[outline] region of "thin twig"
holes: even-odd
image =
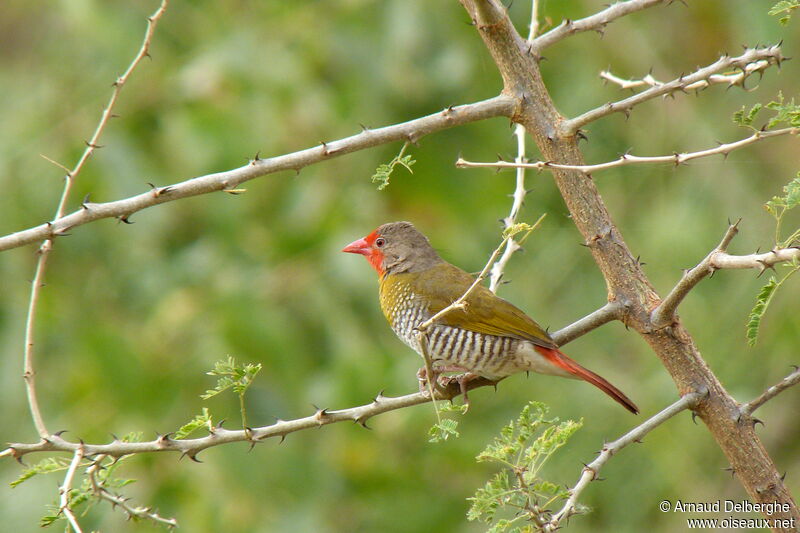
[[[625,305],[619,301],[607,302],[603,307],[602,307],[577,321],[555,332],[551,335],[555,343],[559,346],[563,345],[611,321],[623,319],[625,309]]]
[[[719,245],[715,248],[695,267],[685,272],[681,279],[664,299],[651,313],[651,326],[655,329],[659,329],[672,323],[678,306],[689,292],[705,277],[712,274],[716,269],[713,263],[715,255],[724,251],[738,232],[739,221],[729,226]]]
[[[521,248],[520,243],[512,237],[506,244],[504,251],[499,260],[492,265],[489,282],[489,288],[493,293],[497,292],[506,266],[513,254]],[[508,228],[514,225],[521,210],[527,193],[525,185],[525,169],[518,167],[516,171],[516,183],[511,210],[508,216],[503,220],[504,228]],[[524,126],[517,124],[514,133],[517,139],[517,156],[515,160],[518,163],[524,163],[526,159],[526,153],[525,138],[526,132]]]
[[[68,230],[95,220],[114,217],[124,220],[140,210],[163,203],[207,193],[234,189],[246,181],[284,170],[300,171],[304,167],[357,151],[397,141],[417,142],[425,135],[453,127],[496,117],[513,115],[515,107],[515,98],[505,95],[501,95],[480,102],[447,108],[437,113],[406,122],[377,129],[367,129],[355,135],[292,153],[265,159],[256,158],[247,165],[233,170],[201,176],[168,186],[156,188],[130,198],[104,203],[92,203],[68,215],[48,223],[0,237],[0,251],[25,245],[58,235]]]
[[[707,78],[685,86],[682,90],[691,91],[697,91],[705,89],[714,84],[723,84],[729,86],[741,86],[749,75],[762,71],[769,67],[770,63],[766,60],[760,60],[747,65],[742,70],[728,74],[716,74],[712,75]],[[640,79],[631,80],[618,77],[606,70],[601,72],[599,75],[603,80],[608,81],[620,86],[623,89],[633,89],[643,87],[658,87],[664,85],[664,82],[659,81],[649,74]]]
[[[94,495],[98,498],[110,502],[113,508],[119,507],[130,517],[146,519],[163,524],[171,528],[178,528],[178,521],[174,518],[167,518],[163,517],[149,507],[133,507],[128,503],[129,499],[112,493],[106,489],[102,482],[97,479],[97,474],[101,467],[101,463],[109,456],[103,455],[99,455],[90,466],[85,470],[88,478]]]
[[[690,86],[700,81],[707,80],[719,71],[734,68],[740,69],[746,78],[755,70],[749,70],[749,65],[758,64],[761,71],[772,64],[777,64],[784,59],[778,45],[768,47],[747,49],[744,53],[736,57],[724,55],[711,65],[701,68],[689,75],[683,75],[669,82],[651,88],[625,99],[614,102],[610,102],[572,119],[564,121],[560,126],[562,136],[574,135],[578,130],[590,123],[610,114],[618,112],[629,113],[632,108],[642,103],[655,98],[668,95],[678,91],[685,91]],[[736,84],[744,84],[744,79]],[[759,62],[766,61],[766,65]]]
[[[73,511],[70,507],[70,495],[75,474],[84,456],[83,446],[79,446],[74,452],[72,460],[68,468],[63,482],[59,490],[60,495],[59,510],[66,518],[72,529],[76,533],[82,533],[82,530]]]
[[[694,152],[686,152],[660,156],[637,156],[629,154],[623,154],[618,159],[603,163],[587,165],[569,165],[548,161],[541,161],[526,163],[504,161],[490,162],[474,162],[459,158],[454,165],[458,168],[472,168],[517,169],[522,168],[540,171],[549,169],[574,170],[587,174],[618,167],[642,164],[658,164],[669,163],[676,166],[687,163],[692,160],[715,155],[721,155],[725,157],[731,152],[735,150],[763,140],[786,135],[800,135],[800,128],[792,127],[769,131],[757,131],[748,137],[731,143],[720,144],[716,147]]]
[[[551,532],[559,528],[562,521],[577,513],[575,508],[580,495],[590,482],[596,479],[600,470],[609,459],[623,448],[634,442],[638,442],[651,431],[672,417],[686,409],[693,408],[699,400],[706,393],[694,392],[682,396],[679,400],[616,440],[603,446],[597,458],[589,464],[585,466],[577,483],[569,492],[569,496],[562,509],[557,512],[542,531]]]
[[[539,20],[538,16],[539,6],[539,0],[531,0],[531,21],[529,27],[528,41],[532,42],[537,35],[539,30]]]
[[[440,387],[439,381],[433,367],[433,362],[429,352],[429,329],[442,317],[456,309],[461,309],[465,307],[465,301],[477,287],[486,277],[491,267],[498,255],[500,251],[513,236],[510,233],[504,237],[501,243],[493,252],[483,269],[466,291],[458,298],[425,321],[416,327],[416,337],[425,366],[427,387],[427,392],[435,405],[435,397],[434,390]],[[437,420],[439,416],[439,410],[435,408]],[[436,421],[440,424],[440,420]]]
[[[604,27],[615,20],[627,15],[672,0],[630,0],[623,2],[618,2],[595,14],[578,20],[565,20],[557,27],[547,32],[533,40],[533,48],[537,53],[546,48],[576,33],[588,31],[595,31],[602,32]]]
[[[750,415],[765,403],[784,391],[800,382],[800,368],[795,366],[795,370],[778,383],[768,388],[759,396],[753,400],[741,406],[740,411],[743,415]]]
[[[56,230],[51,223],[44,225],[51,230],[38,237],[44,239],[40,247],[34,278],[32,282],[26,321],[23,358],[24,378],[28,402],[34,425],[40,437],[45,438],[49,433],[45,425],[37,399],[34,360],[35,328],[36,313],[46,270],[47,263],[53,244],[53,237],[63,233],[67,229]],[[73,184],[90,156],[99,147],[98,142],[109,119],[113,116],[112,111],[122,88],[135,68],[148,53],[155,28],[166,9],[168,0],[162,0],[160,6],[148,19],[144,40],[140,49],[124,73],[115,82],[111,97],[103,112],[94,132],[83,153],[73,168],[66,173],[64,187],[54,217],[56,221],[63,217]]]
[[[720,252],[714,255],[712,259],[712,266],[718,269],[755,269],[762,273],[780,263],[800,260],[800,247],[790,247],[777,249],[764,253],[757,253],[746,255],[731,255],[724,252]]]
[[[507,234],[503,239],[498,247],[494,250],[485,266],[474,281],[462,295],[418,326],[417,331],[426,335],[430,327],[438,321],[442,317],[456,309],[461,309],[465,307],[466,300],[483,281],[486,277],[494,262],[502,249],[513,236],[512,234]]]
[[[46,438],[49,434],[43,419],[39,405],[36,390],[34,359],[35,318],[39,300],[40,290],[44,283],[43,281],[47,263],[46,259],[52,246],[52,241],[49,239],[44,241],[39,249],[39,254],[34,277],[31,283],[31,289],[26,319],[23,361],[24,371],[23,375],[28,403],[34,425],[40,437]]]
[[[68,198],[75,180],[82,170],[86,162],[95,150],[100,147],[98,143],[103,132],[108,122],[113,115],[113,109],[118,99],[120,92],[134,70],[144,58],[148,56],[153,35],[159,21],[165,12],[168,4],[168,0],[162,0],[156,11],[147,18],[147,27],[141,47],[123,74],[114,82],[112,94],[104,110],[92,136],[86,143],[86,148],[74,167],[65,177],[65,185],[54,219],[60,219],[64,214]]]

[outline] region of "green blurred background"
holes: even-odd
[[[239,420],[236,397],[198,398],[215,381],[204,373],[227,354],[265,367],[248,395],[249,419],[254,426],[313,413],[312,404],[337,409],[368,402],[380,389],[393,396],[415,391],[419,358],[396,339],[378,311],[376,277],[363,259],[339,253],[342,246],[388,220],[413,220],[450,261],[468,270],[479,270],[499,239],[499,220],[509,212],[514,173],[454,169],[454,159],[491,160],[516,151],[508,120],[496,119],[428,136],[410,150],[417,161],[412,176],[400,168],[388,189],[378,192],[368,177],[400,149],[400,143],[358,153],[292,173],[275,174],[246,184],[243,196],[212,194],[155,207],[132,216],[133,226],[106,219],[80,228],[55,243],[37,322],[37,368],[40,399],[48,427],[91,442],[107,442],[110,434],[171,432],[207,405],[216,419]],[[239,167],[258,151],[266,158],[356,133],[360,124],[378,127],[493,96],[502,88],[495,67],[459,3],[415,0],[302,2],[174,0],[157,31],[151,53],[122,92],[117,113],[72,194],[71,210],[87,192],[95,202],[115,200],[198,175]],[[482,531],[483,525],[465,522],[466,500],[495,470],[473,458],[530,399],[547,401],[558,418],[585,419],[585,426],[546,468],[546,478],[570,486],[602,445],[675,400],[677,389],[640,336],[615,322],[575,341],[565,350],[630,394],[644,412],[635,419],[591,386],[524,374],[472,394],[472,409],[460,424],[461,439],[430,445],[425,434],[435,419],[430,405],[385,414],[371,421],[372,431],[343,423],[263,443],[248,453],[245,443],[203,451],[198,465],[169,454],[135,457],[121,474],[140,480],[125,493],[178,519],[184,531],[217,532]],[[136,52],[155,1],[65,0],[45,3],[5,0],[0,8],[0,234],[39,224],[51,217],[62,188],[61,172],[39,153],[71,166],[85,147],[114,81]],[[627,242],[662,295],[718,242],[729,218],[744,220],[730,251],[741,254],[772,247],[774,224],[762,207],[800,168],[796,138],[782,138],[676,169],[669,165],[629,167],[596,174],[598,185]],[[604,34],[580,34],[545,51],[544,76],[559,110],[572,116],[625,94],[596,76],[605,67],[626,78],[652,73],[665,81],[748,45],[783,42],[785,56],[798,56],[797,22],[784,29],[766,12],[773,2],[714,1],[653,8],[610,25]],[[684,529],[684,516],[659,513],[661,499],[700,501],[746,497],[708,432],[684,413],[611,461],[581,499],[595,511],[571,521],[571,531],[675,531]],[[798,360],[800,280],[792,280],[773,300],[757,348],[746,346],[743,325],[763,280],[745,271],[724,271],[698,285],[681,308],[681,316],[713,371],[736,398],[745,402],[787,374]],[[549,216],[509,266],[502,294],[555,330],[604,305],[605,286],[548,173],[532,174],[523,221]],[[628,120],[616,114],[588,127],[587,161],[605,162],[630,149],[638,156],[697,150],[746,136],[729,118],[741,106],[769,100],[780,90],[797,97],[799,65],[794,60],[747,84],[754,92],[722,87],[641,105]],[[0,259],[0,441],[35,441],[22,379],[23,324],[36,247],[5,251]],[[800,390],[792,390],[759,410],[759,432],[791,489],[800,489]],[[46,505],[55,502],[60,477],[50,476],[0,491],[0,515],[7,531],[34,531]],[[156,531],[150,524],[132,524],[103,503],[81,520],[88,531]],[[601,9],[602,1],[543,2],[543,19],[580,18]],[[519,30],[527,33],[529,2],[517,0],[510,9]],[[22,471],[15,462],[0,461],[0,478],[6,485]]]

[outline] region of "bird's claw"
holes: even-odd
[[[468,394],[468,383],[480,376],[471,372],[466,372],[452,376],[436,375],[435,386],[436,390],[445,390],[449,388],[454,381],[458,384],[460,393],[464,398],[465,413],[469,408],[470,402]],[[419,382],[419,390],[422,395],[429,398],[431,392],[428,385],[427,372],[425,367],[418,369],[417,378]]]
[[[427,376],[427,371],[425,367],[421,367],[417,372],[417,377],[419,384],[419,391],[424,397],[429,398],[431,397],[431,391],[429,387]]]

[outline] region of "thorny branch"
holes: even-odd
[[[778,383],[770,387],[763,393],[752,401],[741,406],[740,410],[743,415],[748,416],[765,403],[784,391],[800,382],[800,367],[795,367],[794,371]]]
[[[609,303],[570,325],[563,328],[553,335],[556,344],[560,346],[569,342],[609,322],[616,320],[624,320],[624,315],[626,307],[624,304],[618,301],[608,302]]]
[[[382,413],[430,402],[431,396],[418,392],[398,397],[387,397],[381,393],[370,403],[355,407],[339,410],[320,409],[310,416],[289,421],[277,420],[274,424],[245,430],[228,430],[219,426],[209,429],[209,435],[201,438],[176,440],[165,434],[149,442],[124,442],[116,439],[107,444],[87,444],[68,441],[59,434],[48,436],[35,443],[13,443],[0,452],[0,458],[13,457],[20,461],[27,453],[57,451],[74,452],[82,446],[86,457],[101,455],[116,457],[132,454],[173,451],[195,460],[198,452],[214,446],[235,442],[249,442],[254,444],[272,437],[280,437],[281,441],[290,433],[338,422],[351,421],[365,426],[369,419]],[[616,318],[622,307],[617,304],[608,304],[600,309],[552,334],[553,341],[560,346]],[[459,384],[452,382],[436,391],[436,400],[449,400],[461,394]],[[465,384],[469,390],[498,383],[484,378],[478,378]]]
[[[768,269],[773,268],[775,264],[797,260],[800,260],[800,247],[790,247],[773,250],[765,253],[757,253],[746,255],[731,255],[724,252],[718,252],[712,259],[711,265],[718,269],[755,269],[762,273]]]
[[[230,191],[246,181],[284,170],[300,171],[304,167],[357,151],[396,141],[403,141],[415,143],[428,134],[453,127],[490,118],[513,115],[516,103],[513,97],[501,95],[480,102],[447,108],[440,112],[406,122],[376,129],[366,129],[359,134],[295,152],[265,159],[256,158],[243,167],[223,172],[206,175],[169,185],[155,188],[142,194],[125,199],[104,203],[87,203],[80,209],[68,215],[38,226],[0,237],[0,251],[59,236],[73,228],[99,219],[115,217],[126,223],[132,214],[152,206],[184,198],[217,191]]]
[[[605,26],[617,19],[638,11],[664,3],[672,3],[673,0],[630,0],[612,4],[607,8],[593,15],[577,20],[565,20],[557,27],[534,39],[532,43],[534,52],[538,53],[542,50],[576,33],[588,31],[597,31],[601,33]]]
[[[84,450],[80,445],[74,452],[72,460],[68,468],[63,482],[59,490],[60,497],[59,508],[59,513],[64,514],[70,526],[75,533],[82,533],[82,530],[73,511],[70,506],[70,497],[75,474],[84,456]]]
[[[671,291],[651,313],[651,324],[654,329],[659,329],[672,323],[677,307],[691,290],[703,279],[720,269],[757,269],[760,274],[769,269],[773,268],[776,263],[800,260],[800,247],[793,247],[776,249],[762,254],[738,255],[731,255],[727,253],[727,247],[738,231],[739,221],[730,225],[719,245],[714,249],[695,267],[685,272],[682,278]]]
[[[683,395],[679,400],[616,440],[603,446],[598,457],[593,461],[585,466],[577,483],[569,492],[569,496],[563,507],[552,518],[549,523],[545,525],[543,531],[548,532],[556,531],[560,526],[561,522],[576,513],[575,507],[579,496],[592,480],[596,479],[599,471],[610,458],[626,446],[634,442],[638,442],[651,431],[674,416],[686,409],[692,409],[700,399],[704,396],[707,392],[693,392]]]
[[[790,127],[776,130],[757,131],[748,137],[734,142],[721,144],[715,147],[695,152],[686,152],[660,156],[639,156],[628,154],[621,155],[618,159],[603,163],[584,165],[570,165],[547,161],[539,161],[527,163],[518,161],[476,162],[465,160],[459,157],[454,165],[458,168],[486,168],[505,169],[509,168],[520,169],[531,169],[539,171],[556,169],[561,170],[574,170],[587,174],[618,167],[642,164],[657,164],[670,163],[676,166],[687,163],[692,160],[715,155],[721,155],[726,158],[729,153],[735,150],[763,140],[786,135],[800,135],[800,128]]]
[[[512,236],[507,242],[504,250],[499,260],[492,265],[490,273],[489,288],[493,293],[497,292],[506,266],[513,254],[521,248],[521,244]],[[525,186],[525,168],[518,167],[516,173],[516,183],[511,210],[508,216],[502,220],[504,228],[508,228],[516,224],[517,218],[522,208],[526,196],[528,192]],[[524,126],[517,124],[514,133],[517,139],[518,151],[515,161],[518,163],[524,163],[526,150],[525,143],[525,136],[526,134]]]
[[[35,335],[35,319],[41,288],[44,284],[44,277],[49,256],[52,249],[54,236],[64,232],[65,228],[59,232],[53,231],[42,234],[27,242],[33,242],[44,239],[38,251],[39,255],[31,288],[25,330],[23,363],[24,371],[23,377],[30,410],[34,425],[40,437],[46,437],[49,433],[45,425],[38,402],[35,383],[34,353]],[[146,32],[140,49],[126,70],[114,83],[111,97],[103,112],[92,136],[77,163],[65,176],[65,183],[54,218],[55,222],[63,217],[68,199],[74,183],[88,159],[97,148],[100,137],[111,117],[114,106],[123,87],[133,71],[143,58],[148,55],[155,28],[167,8],[168,0],[162,0],[160,6],[148,19]],[[47,223],[45,227],[53,227],[53,223]]]
[[[762,72],[771,65],[768,60],[760,60],[748,64],[738,72],[734,72],[729,74],[714,74],[705,79],[685,86],[682,90],[689,91],[699,91],[715,84],[723,84],[729,87],[734,86],[744,86],[745,81],[751,74]],[[649,73],[641,79],[633,80],[629,80],[618,77],[607,70],[602,72],[598,75],[604,80],[619,85],[621,89],[633,89],[641,87],[658,87],[664,85],[664,82],[658,81]]]
[[[539,32],[539,0],[531,0],[531,21],[529,27],[528,41],[532,42]]]
[[[686,91],[688,87],[698,82],[707,81],[719,71],[735,68],[741,70],[742,76],[735,84],[742,85],[746,77],[757,71],[762,71],[771,65],[778,65],[785,59],[782,55],[778,44],[769,47],[748,49],[738,57],[721,56],[717,61],[688,75],[682,75],[676,79],[651,88],[625,99],[614,102],[610,102],[572,119],[564,121],[560,126],[562,135],[566,136],[573,135],[581,128],[588,124],[613,113],[622,112],[627,115],[633,107],[649,100],[659,97],[669,95],[677,91]],[[758,70],[753,70],[749,65],[758,64]]]
[[[108,456],[101,454],[95,458],[93,462],[86,468],[86,474],[90,484],[93,494],[98,498],[108,501],[114,507],[118,507],[124,511],[128,517],[133,517],[150,520],[167,526],[171,528],[175,528],[179,526],[175,518],[164,518],[150,508],[146,507],[133,507],[128,503],[129,499],[112,493],[97,479],[98,470],[101,468],[101,463]]]
[[[678,306],[689,292],[705,277],[712,274],[717,269],[713,264],[714,256],[718,253],[727,251],[727,247],[738,232],[739,221],[729,226],[723,238],[717,247],[713,250],[695,267],[685,272],[680,281],[651,313],[651,324],[654,329],[658,329],[672,323]]]

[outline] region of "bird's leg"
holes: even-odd
[[[469,399],[467,391],[467,384],[471,381],[481,376],[468,371],[468,369],[457,365],[447,365],[442,367],[437,368],[437,375],[434,383],[445,389],[454,381],[459,384],[460,393],[464,396],[464,405],[469,409]],[[454,376],[440,376],[439,374],[445,372],[463,372]],[[419,371],[424,372],[424,368]],[[418,378],[420,373],[418,371]]]
[[[426,367],[421,367],[417,372],[417,377],[419,384],[419,389],[420,393],[427,396],[429,393],[427,386],[427,371]]]
[[[428,373],[426,367],[421,367],[417,372],[417,377],[419,384],[419,389],[420,393],[426,396],[429,396],[431,392],[428,388]],[[441,387],[440,378],[441,372],[437,369],[432,369],[433,378],[430,382],[433,390]]]
[[[465,413],[469,408],[470,403],[468,395],[468,390],[467,386],[469,382],[480,377],[479,375],[471,372],[466,372],[455,377],[456,380],[460,387],[460,391],[464,398],[464,404],[466,407]]]

